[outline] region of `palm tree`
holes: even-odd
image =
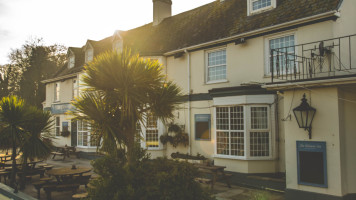
[[[19,145],[23,139],[25,132],[22,127],[23,124],[26,120],[26,112],[25,105],[23,100],[14,96],[7,97],[3,97],[0,103],[0,123],[1,129],[0,136],[0,140],[8,142],[9,145],[5,145],[1,147],[6,149],[10,146],[12,150],[12,171],[10,181],[10,187],[14,187],[15,180],[16,176],[16,165],[17,149]]]
[[[161,65],[156,61],[140,58],[138,54],[133,55],[129,49],[125,49],[120,53],[114,51],[101,54],[85,67],[86,74],[83,78],[84,83],[90,87],[83,96],[74,103],[78,112],[82,113],[87,116],[87,119],[92,121],[94,126],[101,130],[99,137],[103,139],[104,147],[121,145],[123,143],[127,152],[126,156],[129,164],[135,161],[134,149],[136,140],[134,139],[141,137],[137,133],[136,124],[144,121],[148,113],[151,113],[164,121],[169,118],[173,117],[173,112],[181,101],[181,90],[176,84],[166,80],[166,76],[162,72]]]
[[[48,137],[41,134],[49,131],[52,125],[51,117],[49,113],[38,109],[36,107],[25,105],[25,103],[22,99],[15,96],[11,96],[7,97],[3,97],[0,103],[0,149],[12,149],[12,169],[10,181],[10,186],[15,187],[16,169],[16,164],[17,150],[22,153],[24,175],[27,164],[27,159],[33,159],[37,158],[41,159],[47,158],[51,151],[52,146],[51,142],[47,142],[43,139]],[[24,183],[23,179],[20,183]]]
[[[50,154],[53,147],[51,140],[45,140],[51,138],[48,133],[49,133],[52,127],[53,123],[50,113],[39,109],[33,106],[26,106],[26,118],[27,120],[23,123],[22,127],[27,132],[21,143],[19,151],[23,153],[21,157],[22,161],[22,166],[23,174],[21,182],[21,188],[25,188],[25,180],[28,158],[29,160],[40,159],[46,159]]]

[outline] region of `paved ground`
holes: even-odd
[[[213,192],[218,200],[284,200],[284,196],[283,194],[270,191],[266,191],[248,188],[241,187],[232,185],[232,188],[228,188],[225,183],[217,183],[214,187]],[[55,160],[49,159],[44,162],[51,165],[53,165],[56,167],[66,167],[71,166],[74,164],[77,166],[86,166],[86,167],[90,166],[90,160],[84,159],[68,158],[64,161],[60,160]],[[52,192],[52,200],[71,200],[71,192]],[[26,185],[26,189],[23,192],[37,198],[37,192],[35,188],[30,183]],[[41,196],[40,200],[45,200],[46,196],[43,190],[41,190]],[[84,186],[81,186],[78,191],[78,193],[85,192]],[[35,181],[39,180],[39,176],[34,176],[31,182],[35,182]],[[208,185],[202,184],[203,186],[208,188]]]

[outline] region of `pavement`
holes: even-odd
[[[214,186],[213,193],[217,200],[284,200],[284,194],[279,192],[270,191],[248,188],[238,186],[234,185],[230,188],[227,187],[225,183],[218,182]],[[50,158],[44,162],[50,165],[54,165],[54,168],[66,167],[70,167],[74,164],[79,167],[81,166],[86,167],[91,167],[90,160],[84,159],[78,159],[71,156],[71,158],[67,158],[63,161],[59,155],[54,161]],[[52,200],[71,200],[72,192],[68,191],[69,192],[52,192]],[[26,188],[21,192],[23,192],[33,197],[37,198],[37,191],[31,183],[30,183],[26,185]],[[40,200],[46,200],[46,195],[42,188],[40,195]],[[38,181],[40,178],[38,174],[37,176],[33,176],[31,182]],[[85,187],[81,185],[77,193],[85,192]],[[202,184],[203,187],[209,188],[209,185],[205,184]]]

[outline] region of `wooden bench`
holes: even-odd
[[[88,193],[81,193],[77,194],[74,194],[72,197],[72,199],[75,199],[73,200],[78,199],[87,198],[88,197]]]
[[[6,179],[10,177],[11,172],[9,171],[0,171],[0,183],[1,181],[1,177],[4,177],[4,181],[6,185]]]
[[[58,155],[63,156],[63,160],[64,160],[66,156],[65,155],[64,153],[58,152],[52,152],[50,153],[54,155],[53,156],[52,159],[56,158],[54,157]]]
[[[37,191],[37,198],[40,199],[40,191],[43,186],[48,182],[45,181],[40,181],[32,183]]]
[[[76,193],[80,185],[78,184],[67,184],[49,183],[44,185],[43,188],[46,194],[47,198],[47,200],[51,200],[51,193],[54,192],[70,191],[74,194]]]
[[[212,183],[212,179],[205,178],[201,178],[200,177],[193,179],[197,182],[207,184],[211,184]]]

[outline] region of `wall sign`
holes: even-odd
[[[326,148],[326,142],[299,141],[297,141],[297,154],[298,180],[298,184],[305,185],[320,187],[328,187],[327,181]]]

